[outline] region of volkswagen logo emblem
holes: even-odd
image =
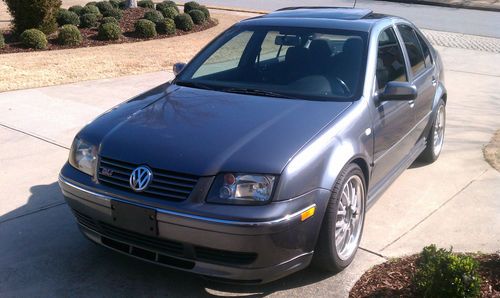
[[[132,189],[137,192],[140,192],[146,189],[149,185],[153,178],[153,176],[152,172],[148,167],[144,166],[140,166],[135,169],[131,173],[129,182]]]

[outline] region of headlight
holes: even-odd
[[[97,155],[97,150],[96,146],[92,145],[85,141],[77,137],[74,141],[70,152],[69,161],[70,164],[77,169],[89,175],[93,176],[95,172],[96,167]]]
[[[221,174],[217,176],[212,186],[207,199],[208,202],[230,204],[248,204],[246,205],[265,204],[270,200],[275,183],[276,177],[271,175],[236,174],[226,173],[228,174]]]

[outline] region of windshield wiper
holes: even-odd
[[[254,95],[273,97],[282,98],[293,99],[297,99],[297,97],[277,92],[264,90],[249,88],[226,88],[221,90],[219,90],[225,92],[236,93]]]
[[[216,90],[216,88],[212,86],[205,84],[196,82],[184,81],[176,81],[175,84],[181,86],[196,88],[201,89],[212,90]]]

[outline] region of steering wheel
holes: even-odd
[[[344,81],[338,77],[334,77],[334,78],[338,83],[341,87],[344,94],[342,95],[349,95],[351,94],[351,90],[350,89]]]

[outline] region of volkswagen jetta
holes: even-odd
[[[179,63],[174,66],[174,79],[111,109],[83,128],[75,137],[68,161],[61,170],[59,183],[84,235],[98,244],[141,259],[228,282],[263,283],[285,276],[308,266],[311,262],[326,270],[339,271],[348,266],[354,258],[362,233],[366,211],[398,176],[418,158],[425,162],[433,162],[440,155],[444,138],[446,93],[440,56],[416,27],[406,20],[361,9],[288,8],[237,23],[209,44],[186,65]]]

